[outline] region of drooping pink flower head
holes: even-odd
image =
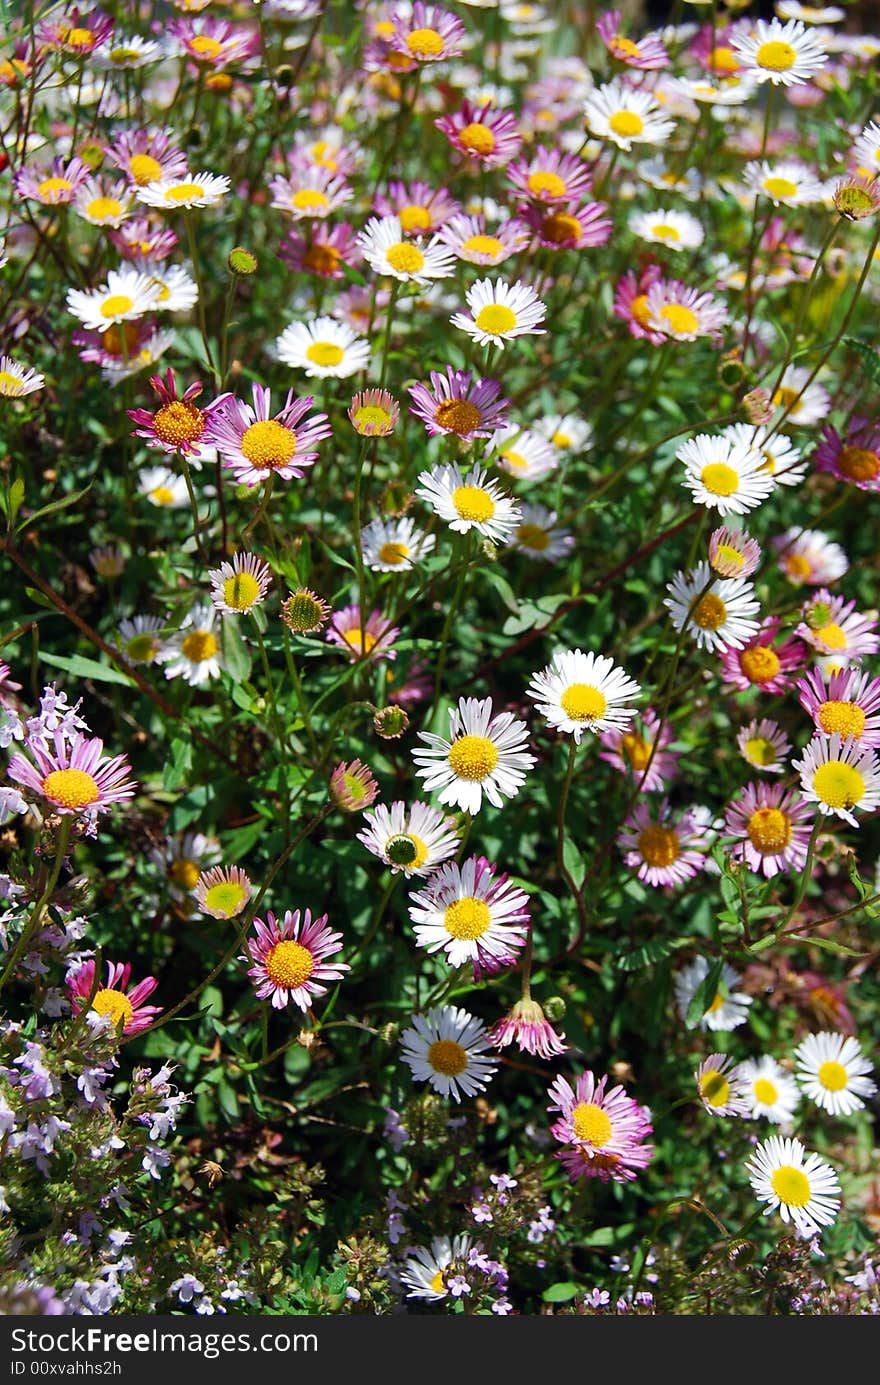
[[[341,950],[343,936],[327,927],[327,915],[312,919],[310,909],[303,912],[286,910],[280,925],[270,910],[265,921],[257,917],[253,920],[255,935],[247,941],[247,953],[239,960],[252,963],[247,975],[254,981],[257,996],[262,999],[270,998],[273,1008],[282,1009],[292,1002],[304,1012],[309,1009],[315,997],[326,994],[327,986],[320,983],[339,980],[351,968],[343,962],[328,963],[328,959]]]
[[[498,1021],[489,1032],[488,1038],[493,1047],[500,1049],[515,1042],[520,1051],[548,1060],[567,1052],[567,1046],[564,1042],[564,1033],[558,1036],[539,1003],[528,997],[522,997],[513,1007],[507,1016]]]
[[[628,1182],[650,1163],[655,1148],[643,1142],[653,1129],[649,1111],[627,1095],[620,1084],[607,1091],[608,1075],[597,1080],[590,1070],[579,1075],[574,1089],[565,1078],[558,1077],[548,1090],[552,1101],[548,1110],[560,1112],[560,1117],[551,1127],[552,1136],[566,1147],[555,1154],[562,1161],[572,1182],[582,1177],[596,1177],[604,1181]]]
[[[161,1013],[161,1007],[142,1004],[156,989],[158,982],[154,976],[148,976],[128,990],[132,964],[107,963],[107,982],[105,987],[96,987],[95,960],[90,958],[66,978],[73,1005],[80,1012],[88,1003],[90,1012],[100,1016],[109,1016],[117,1029],[121,1021],[123,1035],[130,1036],[149,1028],[155,1016]]]
[[[137,426],[133,435],[146,439],[151,446],[159,447],[168,454],[198,455],[202,450],[211,418],[232,396],[227,392],[203,407],[197,407],[194,401],[202,393],[203,385],[196,381],[188,387],[182,396],[178,396],[174,370],[170,366],[163,377],[156,375],[151,377],[150,384],[161,402],[160,407],[153,413],[146,409],[129,410],[128,415]]]

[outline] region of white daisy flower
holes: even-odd
[[[164,630],[166,623],[162,618],[151,615],[135,615],[134,617],[122,619],[119,626],[119,651],[130,664],[149,664],[155,661],[161,650],[163,642],[158,633]]]
[[[370,359],[370,346],[367,340],[357,335],[348,325],[328,316],[321,316],[308,322],[290,324],[276,340],[275,350],[280,360],[295,369],[302,369],[309,377],[330,378],[346,378],[368,367]]]
[[[774,539],[773,544],[779,550],[778,566],[791,582],[822,586],[826,586],[837,580],[847,572],[849,567],[848,559],[843,549],[822,531],[802,530],[796,526],[788,529]]]
[[[133,70],[160,60],[164,55],[158,43],[135,34],[124,36],[114,33],[109,43],[97,48],[91,58],[97,68],[104,70]]]
[[[156,306],[157,311],[180,312],[187,311],[198,301],[199,291],[195,280],[182,266],[151,262],[135,261],[136,267],[159,288]]]
[[[749,1115],[749,1106],[741,1090],[741,1084],[735,1076],[733,1061],[729,1055],[714,1053],[702,1061],[694,1075],[700,1099],[705,1109],[712,1115],[744,1117]]]
[[[760,505],[775,489],[774,477],[765,469],[765,456],[745,442],[724,434],[716,436],[698,434],[681,445],[674,456],[686,467],[682,482],[692,493],[695,502],[717,511],[719,515],[744,514]]]
[[[493,716],[492,700],[461,697],[456,708],[450,708],[450,740],[424,730],[417,733],[429,748],[416,748],[413,753],[417,777],[424,779],[427,791],[439,790],[439,803],[457,806],[473,815],[479,811],[484,793],[493,807],[503,807],[504,799],[516,796],[535,760],[535,756],[523,748],[529,743],[527,723],[506,711]]]
[[[466,292],[466,301],[471,314],[455,313],[450,319],[451,324],[464,330],[480,345],[496,344],[502,348],[507,341],[522,335],[544,334],[545,329],[538,325],[544,320],[545,306],[532,288],[518,281],[513,284],[501,279],[494,282],[488,278],[475,282]]]
[[[509,474],[524,480],[536,480],[554,471],[559,466],[559,460],[552,446],[537,433],[514,425],[498,431],[492,439],[487,452],[487,459]]]
[[[845,17],[845,10],[837,6],[807,6],[802,4],[797,0],[777,0],[775,7],[777,15],[782,20],[794,19],[800,20],[807,24],[824,26],[842,21]]]
[[[754,586],[746,579],[717,579],[707,561],[701,561],[689,572],[680,571],[667,586],[668,596],[663,601],[677,630],[688,629],[700,648],[715,650],[730,646],[741,649],[760,630],[759,622],[753,618],[760,608],[754,596]]]
[[[557,513],[541,505],[523,504],[520,522],[508,546],[517,550],[538,561],[555,562],[572,551],[575,543],[574,537],[569,530],[557,526]]]
[[[220,614],[211,603],[195,605],[184,619],[178,630],[171,634],[157,656],[157,661],[163,664],[166,678],[181,677],[192,686],[198,686],[219,675],[223,663],[219,635]]]
[[[779,433],[770,434],[769,428],[745,423],[736,423],[723,430],[722,436],[730,438],[734,444],[747,446],[750,450],[758,452],[763,456],[763,469],[772,477],[775,484],[790,486],[800,485],[808,472],[808,462],[801,457],[801,452],[787,435]]]
[[[674,123],[664,117],[662,108],[649,93],[628,86],[616,78],[591,92],[585,101],[584,111],[587,128],[595,135],[612,140],[621,150],[630,151],[634,142],[655,145],[663,144],[673,132]]]
[[[840,817],[854,827],[860,826],[852,810],[872,813],[880,806],[880,759],[872,749],[859,749],[858,742],[851,736],[844,741],[836,731],[829,739],[817,734],[805,749],[801,760],[792,760],[792,767],[800,773],[802,791],[807,799],[817,803],[823,813]]]
[[[633,234],[650,243],[658,243],[677,251],[696,248],[702,244],[704,237],[702,225],[693,214],[667,209],[661,209],[651,212],[636,212],[630,215],[627,225]]]
[[[105,179],[90,177],[77,188],[72,204],[75,212],[84,219],[94,225],[118,228],[129,215],[132,198],[131,190],[122,181],[112,185]]]
[[[410,895],[409,913],[414,926],[416,945],[432,953],[444,950],[449,966],[456,968],[470,962],[492,973],[512,964],[518,951],[525,945],[529,930],[529,904],[527,894],[509,880],[506,874],[496,876],[494,867],[483,857],[470,856],[460,866],[453,861],[441,866],[423,889]]]
[[[361,530],[361,547],[365,563],[371,570],[393,572],[410,569],[430,554],[435,548],[435,536],[418,528],[409,516],[394,519],[376,518]]]
[[[788,366],[772,397],[773,405],[787,411],[785,419],[787,423],[805,426],[821,421],[829,414],[831,406],[831,397],[828,390],[815,382],[808,383],[812,372],[809,367]]]
[[[365,830],[357,834],[357,839],[395,873],[401,872],[408,878],[414,875],[428,876],[457,851],[461,835],[453,819],[425,802],[417,801],[407,807],[403,801],[394,801],[390,807],[381,804],[364,813]]]
[[[249,613],[264,600],[271,583],[271,569],[266,562],[252,553],[238,552],[233,557],[232,562],[224,562],[208,574],[211,584],[211,602],[219,612],[235,615]]]
[[[502,490],[496,481],[487,479],[487,474],[478,464],[463,477],[457,465],[444,465],[420,473],[415,494],[430,504],[435,512],[456,532],[465,533],[473,529],[493,542],[501,544],[508,540],[521,519],[521,510],[515,501]]]
[[[113,324],[139,318],[157,306],[161,287],[148,276],[124,265],[120,270],[109,270],[104,286],[86,290],[69,290],[66,299],[68,311],[77,317],[86,328],[103,332]]]
[[[880,124],[876,121],[871,121],[860,134],[854,143],[851,157],[858,167],[858,171],[862,171],[873,176],[880,174]]]
[[[768,1140],[758,1143],[754,1155],[744,1163],[759,1202],[766,1202],[765,1216],[777,1210],[786,1225],[791,1221],[801,1238],[810,1239],[835,1220],[840,1206],[840,1184],[835,1170],[816,1153],[808,1153],[799,1139],[771,1136]]]
[[[755,81],[786,85],[800,84],[807,81],[827,63],[827,52],[820,36],[810,31],[803,22],[797,20],[781,21],[775,18],[768,22],[758,18],[752,33],[735,32],[731,39],[731,46],[744,70]]]
[[[161,178],[137,188],[137,199],[146,205],[166,210],[203,208],[216,205],[228,192],[231,185],[228,176],[206,173],[187,173],[175,178]]]
[[[139,490],[150,502],[158,507],[174,509],[184,508],[189,505],[189,498],[184,476],[176,474],[167,467],[149,467],[140,469],[138,476]]]
[[[864,1056],[857,1039],[835,1032],[824,1031],[807,1036],[796,1048],[797,1077],[805,1094],[822,1109],[833,1115],[849,1115],[865,1106],[864,1098],[873,1096],[877,1090],[876,1083],[867,1075],[873,1071],[873,1064]]]
[[[446,1236],[432,1239],[430,1250],[420,1246],[405,1260],[399,1272],[400,1281],[409,1288],[407,1297],[433,1302],[440,1301],[448,1296],[445,1273],[454,1260],[464,1267],[471,1242],[470,1237],[463,1235],[454,1238],[451,1243]]]
[[[545,416],[535,424],[535,431],[547,440],[560,455],[571,455],[579,453],[592,446],[594,434],[593,426],[579,415],[571,414]]]
[[[708,76],[693,78],[680,77],[675,79],[676,89],[684,96],[698,103],[707,104],[721,108],[743,105],[753,96],[757,85],[752,81],[741,76],[723,76],[717,75],[715,80]]]
[[[726,963],[722,967],[716,993],[710,1004],[697,1023],[699,1030],[727,1031],[746,1023],[753,996],[733,991],[742,982],[739,974]],[[693,997],[710,972],[709,962],[704,957],[698,957],[678,970],[674,983],[676,1005],[683,1023],[687,1023],[687,1014]]]
[[[734,1071],[752,1118],[764,1118],[782,1125],[789,1124],[800,1100],[800,1093],[794,1078],[782,1068],[772,1056],[767,1055],[754,1060],[747,1060],[738,1064]]]
[[[399,217],[391,215],[380,218],[372,217],[355,241],[367,262],[378,274],[390,276],[402,282],[411,282],[424,285],[432,280],[449,277],[455,270],[455,257],[436,235],[426,242],[417,244],[405,235]]]
[[[745,185],[757,194],[768,196],[775,205],[796,206],[815,204],[823,201],[825,193],[824,186],[806,166],[797,162],[788,160],[772,163],[765,160],[749,162],[746,166],[742,175]]]
[[[45,378],[41,373],[17,363],[9,356],[3,354],[0,358],[0,397],[21,397],[42,389],[45,383]]]
[[[411,1026],[401,1034],[402,1057],[411,1069],[415,1081],[428,1081],[434,1090],[459,1102],[462,1094],[471,1097],[484,1090],[487,1083],[497,1069],[497,1064],[483,1055],[490,1046],[487,1031],[480,1021],[463,1009],[452,1006],[436,1006],[424,1015],[415,1015]]]
[[[534,675],[526,691],[541,713],[557,731],[571,733],[578,744],[584,732],[627,731],[636,709],[628,704],[640,696],[642,688],[608,657],[576,649],[572,651],[558,651],[545,669]]]

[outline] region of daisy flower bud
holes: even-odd
[[[373,728],[382,739],[390,740],[399,739],[408,728],[410,723],[408,715],[402,707],[390,705],[376,711],[373,718]]]
[[[330,618],[331,609],[327,602],[307,588],[299,588],[282,603],[281,618],[292,632],[302,635],[315,633],[321,630]]]
[[[345,812],[359,812],[368,807],[374,802],[378,794],[378,786],[370,770],[358,758],[349,763],[340,762],[333,771],[330,781],[330,796],[336,807]]]

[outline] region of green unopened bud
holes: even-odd
[[[248,277],[256,273],[259,263],[257,256],[245,247],[235,246],[229,253],[227,260],[227,265],[231,273],[238,277]]]
[[[82,160],[91,170],[95,171],[101,166],[104,161],[104,149],[96,143],[89,143],[84,145],[79,151],[79,155]]]
[[[292,85],[294,77],[294,69],[288,64],[279,64],[276,68],[274,74],[275,81],[278,87],[284,89],[288,88]]]
[[[384,739],[397,739],[408,729],[410,722],[408,715],[403,708],[392,704],[376,711],[373,718],[373,726],[377,735]]]
[[[826,602],[816,601],[805,614],[805,622],[810,629],[816,631],[823,629],[831,623],[832,617],[831,606]]]
[[[564,1016],[566,1012],[566,1002],[561,996],[555,995],[550,997],[541,1004],[547,1019],[554,1023],[560,1021]]]
[[[739,357],[732,354],[722,358],[718,365],[718,376],[721,383],[727,388],[732,390],[738,388],[748,377],[749,372]]]
[[[876,179],[855,175],[836,187],[833,194],[833,204],[840,215],[849,220],[856,221],[868,218],[880,210],[880,184]]]

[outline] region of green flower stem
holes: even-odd
[[[318,745],[309,712],[308,704],[294,657],[287,627],[282,624],[282,637],[286,664],[289,676],[294,688],[300,713],[313,756],[318,754]]]
[[[193,485],[191,469],[184,451],[178,450],[176,455],[179,460],[185,483],[193,519],[193,530],[196,547],[200,559],[204,567],[209,567],[209,560],[203,546],[201,536],[201,527],[202,523],[199,516],[198,504]]]
[[[272,492],[275,479],[275,475],[272,471],[263,485],[263,491],[257,508],[241,533],[242,545],[254,530],[260,521],[266,514],[267,509]]]
[[[41,921],[46,908],[56,887],[67,851],[72,825],[71,815],[65,814],[61,818],[55,845],[55,856],[44,887],[28,921],[25,925],[19,938],[12,950],[0,977],[0,992],[14,972],[22,956],[25,952]]]
[[[461,602],[468,572],[475,556],[470,535],[465,535],[463,539],[465,558],[460,567],[458,579],[452,595],[441,635],[435,674],[434,692],[430,711],[425,724],[430,726],[439,703],[452,625]]]
[[[188,246],[198,289],[198,314],[200,330],[205,351],[207,364],[214,378],[216,388],[220,387],[220,375],[215,362],[207,327],[204,279],[198,249],[192,210],[187,210],[183,216],[186,226]],[[200,81],[203,75],[200,70]]]

